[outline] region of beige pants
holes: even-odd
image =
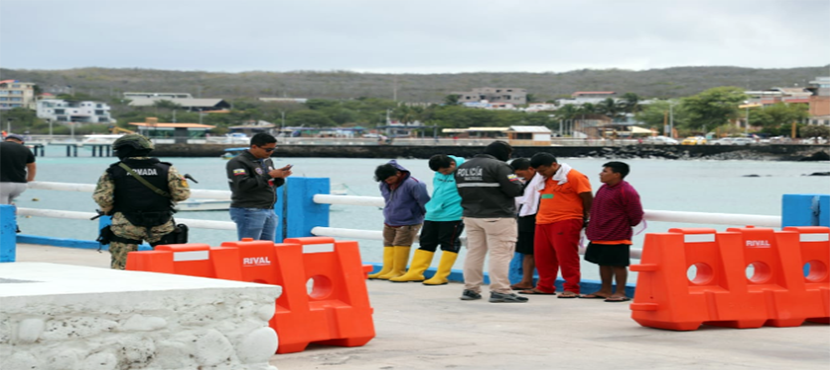
[[[480,293],[480,286],[483,282],[483,266],[489,250],[489,265],[488,269],[490,281],[490,292],[511,293],[509,278],[509,265],[514,253],[517,236],[517,223],[515,218],[472,218],[464,217],[464,222],[467,234],[467,245],[468,249],[464,263],[463,272],[466,289]]]

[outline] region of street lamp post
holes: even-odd
[[[670,128],[669,133],[669,137],[672,138],[674,137],[673,132],[673,104],[670,100],[670,121],[669,126]]]
[[[285,126],[285,111],[280,111],[281,113],[281,126],[279,135],[281,135],[283,134],[283,130]]]
[[[749,121],[749,104],[747,104],[746,107],[746,116],[745,131],[745,135],[749,134],[748,133]]]

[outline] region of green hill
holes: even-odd
[[[693,95],[709,88],[720,86],[736,86],[752,90],[779,87],[803,86],[815,77],[830,75],[829,66],[782,69],[760,69],[729,67],[681,67],[636,71],[612,69],[608,70],[580,70],[560,73],[492,73],[426,74],[378,74],[337,71],[325,72],[316,71],[272,72],[257,71],[233,73],[131,69],[84,68],[67,70],[22,70],[0,69],[0,79],[12,79],[38,83],[44,92],[59,92],[68,85],[78,92],[102,98],[115,97],[126,91],[159,92],[189,92],[195,97],[235,98],[244,97],[280,96],[304,98],[348,99],[361,97],[392,98],[395,85],[398,100],[413,102],[441,102],[451,91],[462,91],[485,86],[523,88],[542,101],[568,95],[575,91],[603,91],[632,92],[644,97],[668,98]]]

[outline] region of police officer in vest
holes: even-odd
[[[124,269],[126,265],[127,253],[136,250],[141,241],[145,240],[152,246],[171,243],[175,240],[176,227],[172,218],[174,203],[188,199],[190,190],[184,177],[170,164],[148,156],[153,149],[152,143],[145,137],[135,134],[128,134],[117,139],[113,145],[114,154],[121,160],[111,165],[99,179],[93,197],[103,213],[112,216],[112,221],[109,247],[112,269]]]

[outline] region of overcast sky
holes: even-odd
[[[481,0],[475,1],[439,0],[49,0],[0,0],[0,67],[16,69],[61,69],[87,67],[141,68],[238,72],[251,71],[343,70],[386,73],[529,72],[563,72],[583,68],[598,69],[614,68],[640,70],[678,66],[733,66],[763,68],[784,68],[830,64],[830,0],[624,0]]]

